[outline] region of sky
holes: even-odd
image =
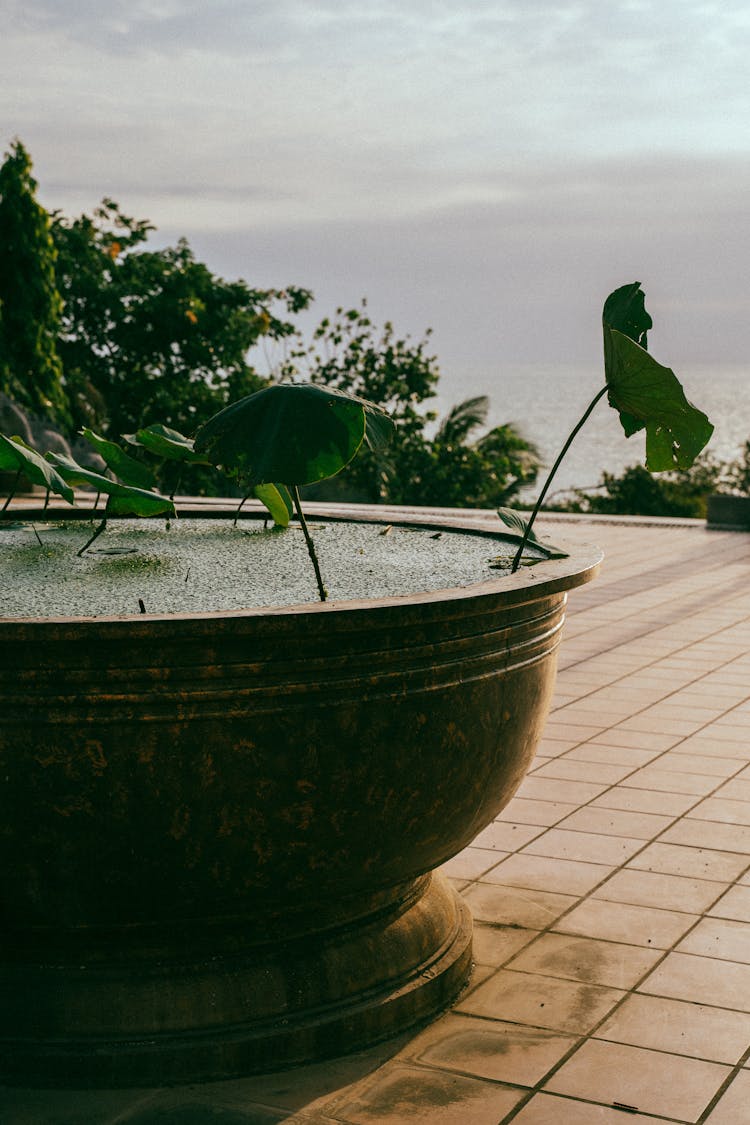
[[[261,287],[300,284],[315,291],[317,316],[367,297],[372,315],[417,338],[430,325],[442,371],[451,388],[496,387],[504,372],[560,363],[588,370],[601,364],[600,312],[610,289],[640,279],[655,323],[650,349],[671,366],[744,364],[750,278],[747,265],[750,228],[750,5],[744,0],[586,0],[556,4],[547,0],[377,0],[311,4],[300,0],[128,0],[0,0],[0,140],[3,152],[17,135],[32,155],[42,203],[71,215],[90,210],[104,195],[115,198],[127,213],[154,222],[162,246],[183,236],[216,273]]]

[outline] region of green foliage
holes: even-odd
[[[191,434],[198,422],[229,403],[258,389],[264,382],[247,362],[246,353],[261,337],[281,340],[294,330],[284,316],[305,309],[311,295],[304,289],[251,289],[242,281],[226,282],[196,260],[186,240],[158,251],[142,247],[153,227],[147,222],[126,216],[115,202],[106,198],[93,214],[71,220],[55,213],[51,230],[58,250],[57,277],[64,303],[60,347],[75,423],[118,435],[149,425],[156,417],[175,429]]]
[[[26,409],[64,423],[69,420],[68,401],[63,387],[61,362],[57,349],[62,304],[56,283],[55,264],[56,255],[47,212],[36,200],[36,182],[31,175],[32,163],[23,145],[16,140],[0,169],[0,389]]]
[[[147,466],[131,457],[117,444],[101,437],[85,426],[81,432],[83,437],[102,458],[108,467],[125,483],[139,488],[152,489],[155,483],[153,474]]]
[[[130,486],[99,474],[80,465],[73,459],[64,455],[48,451],[45,458],[68,484],[75,487],[88,486],[108,496],[106,515],[149,517],[162,514],[175,515],[174,505],[171,500],[154,492]]]
[[[207,454],[213,463],[234,471],[249,485],[279,482],[300,487],[335,475],[354,458],[365,437],[368,417],[375,417],[378,444],[382,438],[383,414],[369,403],[341,391],[310,384],[274,384],[229,406],[199,428],[195,441],[196,452]]]
[[[359,396],[384,408],[396,428],[387,449],[364,449],[343,475],[342,488],[360,497],[393,504],[475,507],[493,506],[509,501],[523,484],[534,482],[538,468],[537,450],[510,424],[496,427],[475,441],[470,440],[479,426],[485,425],[488,403],[484,396],[455,406],[431,439],[426,434],[437,415],[422,405],[436,394],[439,376],[436,358],[428,352],[430,331],[418,342],[398,337],[390,321],[379,330],[368,315],[365,303],[361,308],[337,309],[334,318],[321,320],[313,335],[313,343],[306,347],[299,336],[279,371],[284,378],[303,378]]]
[[[713,428],[706,415],[688,402],[681,385],[672,370],[657,363],[645,350],[647,333],[652,325],[652,319],[645,309],[645,297],[638,283],[632,283],[614,291],[606,300],[603,312],[605,371],[610,405],[618,411],[626,437],[646,428],[646,467],[651,471],[688,469],[711,437]]]
[[[750,495],[750,441],[746,441],[738,458],[723,465],[719,487],[720,491]]]
[[[601,514],[661,516],[705,518],[707,497],[717,490],[722,476],[722,465],[707,455],[698,458],[690,469],[668,472],[655,477],[641,465],[629,466],[620,475],[603,472],[597,491],[576,490],[572,499],[548,507],[553,510]]]
[[[520,565],[524,549],[555,474],[572,442],[602,397],[607,394],[610,406],[619,411],[621,423],[627,438],[645,427],[647,439],[647,470],[654,471],[676,469],[684,471],[690,468],[710,438],[713,428],[707,417],[686,399],[681,385],[672,371],[656,363],[645,350],[647,334],[653,323],[645,308],[645,296],[638,281],[618,288],[609,295],[603,306],[605,386],[599,390],[569,435],[547,477],[534,506],[512,566],[512,572]]]
[[[14,472],[18,478],[22,473],[30,481],[64,498],[70,504],[74,503],[73,491],[64,477],[33,449],[17,437],[9,438],[0,434],[0,471]],[[6,502],[6,507],[13,493]]]
[[[262,502],[268,511],[277,527],[286,528],[293,514],[293,501],[287,488],[282,484],[259,484],[253,490],[254,496]]]

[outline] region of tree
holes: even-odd
[[[252,289],[243,281],[225,282],[197,260],[185,239],[160,251],[141,248],[153,228],[147,221],[128,218],[114,201],[106,198],[93,214],[70,220],[57,213],[53,217],[52,232],[58,253],[57,277],[64,304],[59,347],[75,425],[88,425],[116,436],[157,420],[190,435],[201,422],[233,400],[253,392],[265,382],[247,362],[247,351],[263,336],[279,340],[293,332],[293,325],[283,317],[306,308],[312,296],[306,289]]]
[[[63,371],[57,348],[62,302],[56,283],[55,266],[56,255],[47,212],[36,200],[37,184],[31,174],[32,162],[22,143],[16,139],[0,168],[0,389],[26,409],[64,423],[69,419],[68,403],[62,380]]]
[[[539,465],[536,449],[510,423],[494,428],[474,442],[469,439],[485,424],[489,403],[485,395],[456,405],[429,439],[426,430],[436,419],[436,412],[422,408],[424,403],[435,395],[440,374],[436,358],[428,353],[430,330],[419,342],[397,337],[390,321],[379,331],[368,315],[365,301],[359,309],[337,309],[333,319],[326,318],[315,328],[312,345],[304,346],[298,333],[296,343],[278,369],[282,378],[308,378],[366,398],[387,409],[396,424],[395,436],[385,453],[366,452],[335,481],[339,495],[396,504],[477,507],[505,505],[523,484],[534,482]],[[316,489],[317,496],[329,493],[330,485]]]

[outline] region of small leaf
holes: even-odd
[[[273,519],[276,526],[287,528],[293,512],[293,501],[285,485],[261,484],[254,487],[254,494],[265,506]]]
[[[0,469],[16,472],[20,469],[32,483],[37,484],[62,497],[70,504],[74,505],[74,497],[72,489],[61,474],[56,471],[38,452],[27,445],[17,435],[10,439],[0,434]]]
[[[121,486],[124,492],[110,493],[105,510],[107,516],[127,516],[146,517],[159,515],[165,513],[172,515],[176,514],[172,500],[155,493],[126,486]]]
[[[277,384],[265,388],[225,408],[202,426],[196,435],[195,449],[209,456],[213,464],[240,471],[250,484],[279,483],[301,486],[335,475],[353,459],[363,441],[366,427],[365,410],[361,402],[343,393],[311,384]]]
[[[173,502],[157,493],[136,488],[120,483],[79,465],[71,458],[64,455],[48,452],[45,458],[54,465],[65,480],[74,486],[91,485],[109,497],[105,511],[107,516],[114,515],[152,516],[166,512],[173,515],[175,511]]]
[[[81,431],[82,435],[88,442],[100,455],[111,470],[126,484],[146,489],[153,489],[155,482],[153,474],[149,468],[128,455],[122,448],[115,443],[98,435],[85,426]]]
[[[123,435],[123,439],[134,445],[143,447],[153,454],[164,459],[172,460],[186,463],[207,465],[211,462],[200,454],[195,452],[193,440],[159,422],[150,426],[138,430],[135,435]]]
[[[512,530],[502,533],[503,537],[519,544],[523,539],[529,522],[521,516],[519,512],[508,508],[498,508],[497,513],[502,522]],[[528,533],[526,541],[530,545],[543,552],[547,558],[563,558],[568,557],[567,553],[550,543],[540,540],[532,530]]]
[[[659,364],[645,349],[646,333],[652,322],[644,306],[645,297],[637,282],[612,292],[605,303],[603,315],[605,370],[610,405],[618,411],[625,435],[629,437],[641,429],[646,428],[646,467],[651,471],[689,468],[711,437],[713,427],[706,415],[689,402],[679,381],[672,370]]]

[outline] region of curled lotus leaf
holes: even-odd
[[[646,428],[646,467],[651,471],[689,468],[710,439],[714,429],[706,415],[689,402],[679,380],[671,369],[661,365],[645,350],[646,334],[652,323],[644,305],[645,298],[639,283],[633,283],[612,292],[605,303],[603,314],[605,369],[609,403],[619,414],[625,435],[629,436]]]
[[[126,441],[135,446],[139,446],[146,449],[151,453],[166,460],[195,464],[211,464],[208,459],[195,451],[193,440],[187,437],[179,432],[160,423],[156,423],[147,427],[141,428],[134,434],[123,436]]]

